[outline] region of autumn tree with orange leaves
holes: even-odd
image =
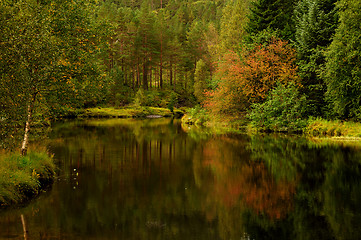
[[[237,117],[241,114],[247,111],[252,103],[257,103],[264,102],[270,91],[275,88],[278,84],[287,84],[292,82],[300,86],[300,79],[297,73],[297,66],[295,65],[296,55],[295,50],[286,42],[274,36],[270,36],[266,40],[262,37],[251,45],[244,46],[241,53],[230,52],[225,55],[220,63],[217,71],[219,80],[218,87],[213,91],[207,92],[208,99],[205,103],[205,106],[212,115],[228,115],[232,117]]]

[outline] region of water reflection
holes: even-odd
[[[0,239],[24,239],[22,215],[26,223],[28,239],[214,239],[358,239],[360,234],[359,226],[361,211],[359,204],[361,200],[361,152],[356,148],[315,144],[298,137],[273,137],[237,135],[231,134],[214,136],[198,132],[184,132],[178,122],[170,119],[144,120],[118,119],[75,123],[71,122],[54,125],[49,146],[59,164],[59,178],[51,190],[24,207],[0,212]]]

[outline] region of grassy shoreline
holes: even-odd
[[[152,107],[145,107],[129,106],[119,108],[109,107],[96,107],[79,110],[76,110],[72,112],[67,113],[63,118],[74,118],[78,119],[91,118],[144,118],[156,116],[159,117],[177,117],[179,118],[184,115],[184,109],[174,109],[173,112],[166,108]]]
[[[54,180],[56,167],[53,161],[53,158],[43,151],[38,152],[30,151],[26,156],[22,156],[18,153],[0,153],[0,209],[23,203],[35,197],[52,184]]]
[[[308,138],[326,139],[330,140],[341,141],[356,141],[361,139],[361,123],[349,121],[331,120],[327,120],[319,118],[313,119],[309,119],[306,126],[302,129],[296,132],[292,132],[275,129],[272,131],[265,131],[256,127],[252,126],[250,122],[242,121],[238,123],[233,123],[225,121],[221,122],[212,122],[207,119],[203,116],[202,118],[195,117],[191,115],[187,114],[182,118],[182,124],[188,125],[192,125],[196,127],[200,127],[203,126],[211,128],[218,128],[222,129],[226,132],[233,132],[237,133],[241,131],[248,134],[267,133],[283,133],[296,134],[304,136]]]

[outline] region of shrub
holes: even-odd
[[[198,105],[188,110],[186,115],[182,118],[182,122],[189,124],[202,125],[209,120],[209,117],[207,113],[206,109],[202,108],[202,107]]]
[[[145,106],[146,98],[145,94],[144,93],[143,89],[140,88],[137,92],[135,96],[134,103],[134,105],[138,107],[143,106]]]
[[[251,122],[252,126],[259,130],[270,131],[287,131],[291,132],[296,131],[300,131],[306,126],[307,122],[303,117],[304,109],[306,102],[305,96],[300,96],[300,95],[294,83],[290,83],[286,85],[279,84],[274,90],[273,89],[264,103],[257,103],[252,105],[252,109],[249,115]]]
[[[168,106],[167,106],[169,110],[173,113],[175,103],[177,102],[177,98],[178,98],[176,93],[174,92],[172,92],[169,97],[169,101]]]

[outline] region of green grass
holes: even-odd
[[[53,181],[55,168],[52,157],[45,152],[37,152],[31,151],[24,157],[17,153],[0,153],[0,207],[5,207],[14,204],[21,203],[30,198],[39,194],[40,191],[46,186]]]
[[[333,121],[318,118],[316,119],[311,119],[308,124],[304,131],[304,132],[307,136],[320,137],[327,137],[360,138],[361,136],[361,123],[353,122],[343,122],[335,120]]]
[[[168,109],[164,108],[152,107],[125,107],[121,108],[107,107],[103,107],[101,108],[89,108],[87,109],[81,114],[77,117],[84,118],[124,118],[145,117],[151,115],[159,115],[165,117],[169,117],[178,114],[182,114],[181,110],[174,110],[174,114]]]

